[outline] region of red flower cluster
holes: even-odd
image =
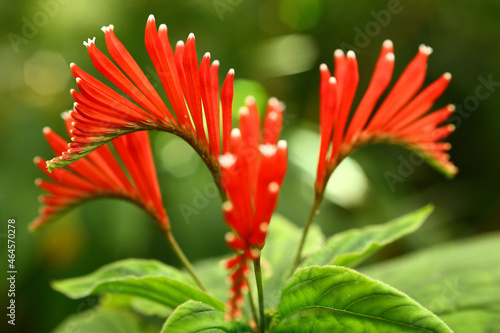
[[[282,126],[283,114],[283,108],[280,102],[275,99],[269,101],[264,121],[262,134],[260,128],[260,119],[254,98],[247,98],[246,107],[240,108],[240,122],[239,129],[234,129],[231,134],[231,150],[220,158],[220,165],[222,173],[222,185],[229,199],[222,206],[225,219],[233,231],[226,235],[226,241],[231,248],[238,252],[234,258],[227,261],[226,268],[232,269],[229,307],[231,317],[237,317],[240,312],[239,308],[242,304],[242,298],[241,289],[247,289],[245,273],[248,272],[247,260],[253,260],[260,257],[260,251],[264,245],[271,216],[275,208],[279,191],[283,181],[287,167],[287,146],[285,141],[278,141]]]
[[[113,140],[113,144],[126,170],[121,167],[120,163],[107,145],[103,145],[85,157],[69,165],[65,168],[60,168],[48,173],[46,169],[46,161],[38,156],[33,161],[52,181],[37,179],[36,184],[50,194],[39,197],[44,206],[40,210],[40,216],[31,223],[30,228],[35,229],[59,214],[74,206],[89,200],[102,197],[113,197],[122,198],[134,202],[150,214],[158,225],[164,230],[170,229],[169,220],[163,207],[162,200],[151,149],[148,132],[143,131],[126,135]],[[55,155],[64,154],[68,143],[49,128],[44,128],[43,132]],[[73,119],[69,113],[63,114],[69,134],[74,129],[72,125]]]
[[[218,61],[210,62],[210,53],[205,54],[198,68],[194,34],[189,36],[186,42],[178,41],[174,53],[169,42],[167,28],[163,23],[158,30],[152,14],[147,21],[145,36],[146,47],[168,97],[174,113],[172,114],[137,63],[115,35],[112,26],[104,27],[106,45],[112,60],[102,53],[95,45],[95,38],[85,43],[91,60],[98,71],[116,86],[128,99],[82,70],[76,64],[71,64],[71,70],[76,80],[79,91],[71,91],[75,102],[72,114],[74,129],[71,134],[70,150],[47,162],[48,170],[66,165],[84,156],[105,143],[127,133],[143,130],[161,130],[175,133],[189,142],[209,165],[216,163],[221,151],[221,131],[223,140],[222,145],[224,153],[229,150],[229,140],[231,128],[234,71],[230,70],[224,82],[219,98]],[[220,125],[219,107],[219,99],[222,108],[222,129]],[[204,120],[207,125],[207,132],[204,127]]]
[[[71,70],[76,80],[79,91],[71,90],[75,107],[66,117],[71,142],[68,150],[65,141],[49,130],[44,131],[57,157],[46,162],[49,173],[43,167],[45,161],[37,158],[37,165],[58,183],[39,182],[51,195],[41,199],[47,205],[42,210],[42,216],[33,223],[33,227],[40,225],[56,213],[90,198],[105,196],[121,197],[137,203],[146,209],[164,229],[170,226],[162,204],[146,130],[159,130],[173,133],[183,138],[199,153],[214,175],[215,180],[228,199],[223,205],[224,216],[232,231],[226,239],[230,247],[238,252],[226,267],[232,270],[231,300],[229,306],[231,318],[237,316],[243,301],[242,294],[247,287],[248,260],[258,258],[265,241],[267,230],[287,167],[287,149],[285,141],[278,141],[283,121],[283,107],[275,98],[269,101],[262,133],[259,114],[253,97],[246,100],[246,106],[240,110],[240,127],[231,132],[234,70],[229,70],[219,95],[218,61],[210,62],[210,54],[206,54],[198,65],[194,35],[190,34],[185,44],[179,41],[173,51],[170,45],[166,26],[161,24],[157,30],[154,17],[150,16],[146,25],[145,38],[146,47],[172,108],[171,112],[134,59],[114,34],[113,26],[103,27],[106,44],[111,60],[95,46],[95,38],[85,43],[91,60],[98,71],[117,87],[121,94],[73,64]],[[132,185],[109,149],[105,144],[111,140],[133,180]],[[57,168],[67,166],[71,171]]]
[[[420,154],[436,167],[451,177],[458,170],[449,160],[449,155],[445,152],[452,147],[447,143],[438,141],[449,135],[454,129],[453,125],[439,126],[454,112],[454,107],[449,105],[437,111],[429,112],[435,101],[445,90],[451,78],[447,72],[420,92],[426,75],[427,61],[432,49],[422,45],[416,57],[412,60],[375,112],[376,105],[391,81],[394,63],[393,45],[391,41],[385,41],[368,88],[349,122],[348,121],[359,78],[357,63],[354,52],[349,51],[346,57],[340,49],[334,55],[335,71],[332,77],[326,65],[321,65],[320,106],[321,144],[315,188],[317,193],[322,193],[330,175],[338,164],[357,147],[371,142],[386,142],[404,145]]]

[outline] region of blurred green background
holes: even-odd
[[[28,223],[36,217],[39,204],[36,199],[42,192],[32,182],[43,174],[31,163],[34,156],[51,158],[52,154],[42,135],[42,127],[49,126],[63,135],[64,128],[59,114],[73,106],[69,90],[77,87],[68,68],[71,62],[96,75],[82,42],[96,35],[98,48],[105,49],[101,25],[114,24],[116,33],[154,83],[158,84],[144,46],[144,27],[149,14],[154,14],[158,23],[167,23],[172,43],[195,32],[199,57],[206,51],[221,62],[221,76],[231,68],[236,70],[236,108],[242,105],[245,94],[253,94],[262,106],[268,97],[274,96],[287,103],[284,136],[290,142],[290,165],[277,211],[299,225],[304,222],[311,203],[318,144],[318,65],[323,62],[333,69],[333,53],[336,48],[354,48],[358,56],[361,92],[366,88],[382,43],[386,39],[394,40],[396,60],[395,75],[399,75],[423,42],[435,49],[429,60],[427,84],[448,70],[454,79],[435,107],[452,103],[463,109],[454,116],[456,131],[449,139],[453,146],[450,156],[461,172],[451,182],[426,165],[411,165],[409,170],[401,170],[410,160],[410,152],[394,146],[372,146],[361,149],[342,165],[332,181],[318,221],[327,235],[348,228],[383,222],[432,202],[437,208],[423,229],[386,249],[374,260],[387,258],[422,247],[500,229],[499,160],[500,88],[500,2],[491,0],[397,1],[237,0],[155,1],[77,0],[1,1],[0,6],[0,195],[1,227],[0,234],[1,268],[6,267],[6,234],[8,218],[16,218],[17,310],[16,332],[49,332],[69,314],[82,311],[93,303],[70,300],[49,288],[51,280],[86,274],[107,263],[128,257],[155,258],[178,266],[167,245],[146,215],[130,204],[114,200],[99,200],[75,209],[53,224],[34,234],[27,232]],[[173,231],[188,257],[194,261],[228,252],[223,240],[227,228],[221,218],[219,197],[215,196],[209,172],[191,149],[170,134],[153,133],[152,141],[164,202],[173,225]],[[7,305],[6,285],[2,277],[0,298],[3,309]],[[388,173],[397,174],[402,171],[404,181],[388,184]],[[483,80],[495,82],[484,88]]]

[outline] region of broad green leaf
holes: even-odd
[[[264,285],[264,294],[266,297],[265,308],[275,308],[278,304],[282,287],[289,276],[295,255],[301,238],[302,228],[300,228],[280,215],[274,215],[271,221],[269,228],[265,246],[262,251],[262,261]],[[312,225],[309,231],[304,248],[303,253],[306,255],[316,252],[323,246],[325,238],[318,225]]]
[[[137,297],[133,297],[130,302],[130,307],[134,310],[144,315],[150,316],[154,315],[160,317],[167,318],[171,314],[172,310],[169,308],[156,302],[143,298]]]
[[[173,309],[165,306],[156,302],[140,297],[130,296],[132,295],[121,294],[103,293],[99,299],[99,305],[106,308],[131,309],[143,315],[148,316],[157,316],[163,318],[167,318],[171,314]]]
[[[121,309],[109,309],[98,307],[85,311],[75,315],[72,315],[65,319],[52,333],[68,333],[72,332],[85,333],[113,332],[128,333],[154,333],[158,332],[158,329],[150,326],[140,320],[139,317],[128,311]]]
[[[457,333],[467,333],[500,332],[500,234],[496,233],[448,243],[389,261],[360,269],[365,273],[372,277],[379,279],[407,293],[424,306],[442,318]]]
[[[164,264],[155,260],[131,259],[126,259],[103,266],[94,272],[85,276],[75,278],[52,282],[53,288],[71,298],[79,298],[87,296],[89,292],[96,284],[113,279],[128,277],[159,276],[169,277],[189,284],[193,284],[192,280],[176,268]]]
[[[139,278],[133,277],[118,278],[103,280],[97,283],[85,293],[74,295],[65,292],[66,288],[66,283],[71,284],[71,279],[57,282],[53,284],[53,288],[63,293],[72,298],[79,298],[95,294],[110,293],[115,293],[131,295],[141,297],[161,304],[170,308],[174,308],[186,301],[191,299],[200,301],[213,306],[221,310],[225,309],[224,303],[196,288],[174,279],[165,277],[154,276],[152,277],[147,276]]]
[[[324,247],[302,263],[300,267],[305,267],[313,265],[334,265],[352,267],[356,265],[382,247],[415,231],[420,227],[433,210],[433,206],[429,205],[425,207],[396,219],[381,225],[370,226],[360,229],[352,229],[335,235],[328,239]]]
[[[224,303],[185,282],[192,283],[182,273],[175,269],[154,261],[126,260],[108,265],[86,276],[53,282],[51,287],[71,298],[80,298],[95,294],[102,294],[106,293],[130,295],[144,298],[158,303],[169,308],[174,308],[190,299],[201,301],[224,311]]]
[[[355,332],[375,333],[428,332],[453,332],[440,319],[405,294],[379,281],[374,280],[355,271],[344,267],[334,266],[314,266],[298,270],[283,289],[278,311],[282,319],[272,332]]]
[[[210,306],[201,302],[192,301],[188,301],[178,307],[167,320],[161,332],[162,333],[193,333],[197,332],[216,333],[242,333],[246,332],[251,333],[255,332],[245,323],[237,321],[225,321],[225,313],[217,310]]]

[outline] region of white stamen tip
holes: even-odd
[[[183,47],[184,46],[184,42],[181,40],[180,40],[176,43],[176,47]]]
[[[95,44],[95,41],[96,37],[91,38],[93,39],[89,38],[86,43],[85,41],[83,42],[84,46],[89,47],[94,44]]]
[[[451,73],[447,72],[443,74],[443,77],[447,80],[451,80],[452,76]]]
[[[155,18],[153,14],[150,14],[148,18],[148,21],[155,21]]]
[[[226,168],[233,166],[236,161],[236,156],[230,153],[227,153],[219,157],[219,163],[221,167]]]
[[[277,147],[280,149],[287,149],[287,141],[283,140],[279,140],[277,144]]]
[[[419,47],[419,51],[425,54],[430,55],[433,51],[434,50],[430,47],[423,44],[422,43]]]
[[[43,134],[47,134],[51,132],[51,129],[50,128],[46,126],[46,127],[43,128]]]
[[[330,77],[328,83],[329,81],[329,84],[333,85],[337,83],[336,78],[334,77]]]
[[[238,111],[239,115],[241,116],[245,116],[249,114],[249,111],[247,107],[240,107]]]
[[[194,33],[190,33],[188,36],[188,39],[195,39],[195,37]]]
[[[276,182],[271,182],[268,186],[268,188],[269,192],[273,193],[277,193],[279,191],[280,187],[278,183]]]
[[[344,56],[344,52],[340,49],[336,49],[338,50],[335,50],[334,55],[336,57],[342,57]]]
[[[274,121],[278,120],[279,116],[277,111],[272,111],[268,113],[268,117],[269,119]]]
[[[78,83],[82,80],[80,77],[78,77],[74,80]]]
[[[393,46],[393,44],[392,40],[388,39],[383,42],[383,47],[386,48],[392,48]]]
[[[74,126],[76,125],[76,122],[71,122],[71,125]]]
[[[262,233],[266,233],[267,232],[269,227],[269,223],[267,222],[262,222],[264,223],[260,224],[259,228]]]
[[[447,105],[448,110],[452,112],[454,112],[456,109],[455,105],[451,104]]]
[[[356,58],[356,56],[354,52],[355,51],[349,50],[347,53],[347,57],[350,58]]]
[[[264,144],[259,146],[259,150],[261,154],[266,156],[269,157],[274,155],[275,154],[277,150],[277,146],[276,146],[272,144]]]
[[[326,64],[322,63],[320,66],[320,71],[324,71],[328,70],[328,66]]]
[[[231,134],[231,138],[235,138],[236,139],[241,137],[241,132],[239,128],[234,128],[233,130],[232,128]]]
[[[43,181],[39,178],[37,178],[38,179],[35,179],[34,183],[36,184],[34,185],[40,186],[42,182]],[[47,161],[47,165],[48,163],[50,161]]]
[[[212,66],[219,67],[220,65],[220,64],[218,60],[215,60],[212,62]]]
[[[109,26],[104,26],[100,29],[105,33],[106,33],[113,30],[114,28],[114,26],[112,25],[107,25]]]
[[[228,201],[226,201],[222,204],[222,208],[224,212],[228,212],[232,211],[234,206],[233,206],[232,202]]]
[[[252,96],[247,96],[245,99],[245,104],[248,105],[252,105],[256,103],[255,98]]]
[[[232,68],[228,71],[228,75],[233,75],[234,77],[235,73],[235,72],[233,68]]]
[[[234,240],[235,238],[235,236],[233,232],[228,232],[224,235],[226,236],[224,237],[226,242],[230,242]]]
[[[387,53],[385,57],[386,59],[386,60],[390,61],[394,61],[395,60],[395,56],[394,53],[390,52],[391,53]]]
[[[160,24],[159,29],[159,30],[163,30],[168,31],[166,24]]]
[[[279,100],[277,98],[273,97],[272,97],[268,100],[268,104],[274,107],[275,108],[279,107],[280,105]]]

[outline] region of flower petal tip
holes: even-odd
[[[287,141],[285,140],[279,140],[277,144],[278,148],[283,149],[287,149]]]
[[[345,54],[344,54],[343,50],[339,49],[336,49],[334,52],[334,57],[338,58],[340,57],[344,57]]]
[[[241,136],[241,132],[239,128],[233,128],[231,132],[231,138],[240,138]]]
[[[227,153],[219,157],[219,162],[220,166],[224,168],[228,168],[234,165],[236,161],[236,156],[230,153]]]
[[[88,48],[95,44],[95,41],[96,37],[91,38],[93,39],[89,38],[87,39],[89,40],[82,42],[84,43],[82,44]]]
[[[106,33],[110,31],[113,31],[114,29],[114,25],[111,24],[107,26],[104,26],[100,29],[105,33]]]
[[[423,44],[422,43],[419,47],[419,51],[424,54],[429,55],[433,52],[433,49],[430,47]]]
[[[386,39],[383,43],[383,47],[386,48],[393,48],[393,44],[392,40],[388,39]]]

